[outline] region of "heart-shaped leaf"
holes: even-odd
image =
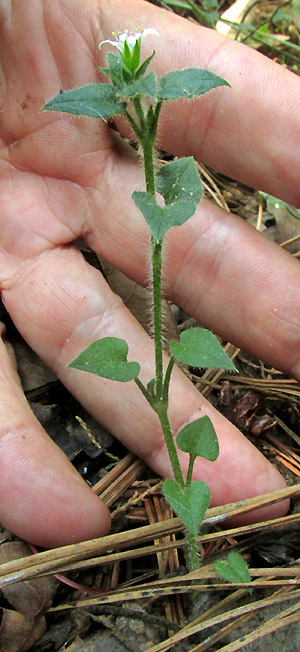
[[[204,69],[192,68],[187,70],[169,72],[164,77],[159,80],[158,91],[158,97],[162,100],[171,100],[183,98],[188,99],[200,96],[213,88],[224,85],[230,86],[230,84],[210,71]]]
[[[210,461],[215,461],[219,454],[219,446],[217,436],[211,419],[206,415],[186,425],[179,433],[176,439],[177,447],[184,452],[189,453],[194,460],[199,455],[200,456]]]
[[[117,100],[113,86],[109,84],[100,84],[94,83],[68,91],[63,91],[46,103],[42,110],[61,111],[76,115],[83,115],[102,119],[122,113],[126,107],[126,103]]]
[[[232,583],[246,583],[251,582],[251,578],[248,567],[242,556],[237,553],[233,551],[228,555],[227,560],[220,560],[215,563],[215,569],[220,576],[226,580]]]
[[[155,188],[164,198],[167,205],[171,204],[179,200],[183,200],[191,202],[197,205],[202,195],[202,186],[199,174],[193,157],[186,157],[167,163],[161,167],[155,176]]]
[[[182,489],[178,483],[172,479],[168,479],[163,482],[162,489],[166,499],[184,524],[187,530],[197,535],[202,521],[210,501],[210,493],[208,485],[201,481],[194,481],[186,488]]]
[[[138,377],[140,370],[140,365],[136,362],[127,362],[128,346],[125,340],[113,337],[107,337],[96,341],[91,344],[75,359],[67,366],[89,372],[102,377],[121,382],[127,382]]]
[[[195,213],[195,204],[187,201],[180,201],[170,206],[160,207],[156,202],[155,197],[146,192],[140,192],[134,191],[132,197],[136,205],[142,213],[150,228],[151,233],[156,242],[160,242],[168,230],[172,227],[181,225],[189,219]]]
[[[226,370],[237,371],[233,363],[224,350],[215,335],[214,335],[207,329],[195,327],[182,332],[179,342],[173,341],[170,342],[170,349],[175,359],[189,366],[208,368],[212,367]]]

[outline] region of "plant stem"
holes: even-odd
[[[149,137],[142,140],[141,144],[142,144],[144,159],[144,167],[146,186],[146,191],[153,196],[155,195],[154,171],[153,158],[153,150],[152,139]]]
[[[124,111],[124,115],[125,115],[128,121],[132,128],[138,139],[140,139],[142,134],[139,127],[131,114],[125,109]]]
[[[151,243],[152,279],[153,289],[153,310],[154,332],[155,356],[156,379],[155,388],[156,399],[153,406],[159,418],[167,447],[175,479],[182,488],[184,488],[184,480],[180,465],[176,448],[167,413],[168,409],[168,390],[170,379],[171,370],[174,363],[170,366],[170,362],[166,375],[165,386],[163,380],[163,349],[162,326],[162,286],[161,282],[162,266],[162,242],[156,242],[152,236]],[[148,138],[144,138],[141,143],[143,148],[144,160],[144,167],[147,192],[154,196],[155,192],[153,156],[153,133]]]
[[[162,333],[162,292],[161,281],[162,259],[162,242],[157,242],[151,237],[151,256],[152,270],[153,292],[153,310],[154,332],[155,354],[156,380],[156,395],[158,399],[162,396],[163,386],[163,356]],[[146,185],[146,191],[153,196],[155,195],[154,171],[153,158],[153,150],[152,137],[143,139],[142,143],[144,158],[144,166]]]
[[[188,549],[186,555],[186,561],[188,568],[190,572],[199,568],[200,566],[199,554],[199,550],[197,541],[197,537],[194,533],[187,529],[186,534]]]
[[[140,378],[135,378],[134,381],[146,399],[149,404],[153,407],[153,401],[151,396],[147,389],[144,385],[139,379]]]
[[[146,120],[140,96],[136,96],[133,100],[133,104],[136,112],[136,114],[140,122],[141,132],[144,135],[147,129],[146,124]]]
[[[151,251],[153,298],[154,342],[155,346],[155,398],[151,404],[159,418],[175,480],[181,488],[185,489],[185,483],[181,468],[177,451],[168,417],[168,399],[170,379],[175,360],[171,357],[166,371],[165,378],[163,378],[163,348],[162,323],[162,241],[158,242],[151,236]],[[161,102],[157,107],[152,121],[152,126],[140,141],[143,149],[146,190],[150,195],[155,196],[155,190],[153,152],[159,112],[161,107]],[[187,534],[188,550],[188,568],[193,570],[199,567],[199,555],[196,535],[188,530]],[[142,129],[145,123],[142,113],[142,107],[138,97],[134,102],[135,109]],[[150,403],[146,388],[136,380],[137,385]],[[189,484],[191,480],[192,467],[188,474]],[[150,116],[148,112],[148,123],[150,123]]]
[[[186,482],[186,487],[187,487],[191,484],[192,478],[192,473],[195,460],[195,456],[194,456],[190,454],[189,465],[187,473]]]
[[[161,398],[163,389],[163,354],[162,331],[162,307],[161,284],[162,252],[162,248],[161,243],[155,242],[152,237],[152,252],[151,256],[152,268],[153,298],[153,310],[154,332],[155,354],[156,382],[156,395],[158,399]]]
[[[161,401],[155,408],[159,418],[164,436],[175,480],[180,486],[184,490],[185,484],[179,460],[172,432],[167,413],[168,409],[168,405]]]
[[[169,387],[170,383],[171,375],[175,362],[175,359],[172,355],[171,357],[168,364],[165,375],[163,389],[163,399],[168,405]]]

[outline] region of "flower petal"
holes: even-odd
[[[108,43],[116,47],[119,47],[119,45],[117,41],[107,40],[103,40],[103,41],[99,43],[99,50],[104,43]]]
[[[143,30],[141,36],[143,37],[149,35],[154,35],[159,36],[159,32],[154,28],[147,28]]]

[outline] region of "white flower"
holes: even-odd
[[[105,43],[108,43],[118,48],[122,55],[124,51],[125,40],[131,52],[132,51],[137,41],[144,37],[148,35],[154,35],[158,36],[159,32],[154,28],[147,28],[139,32],[137,32],[134,34],[129,33],[127,29],[124,33],[119,34],[113,33],[117,40],[115,41],[109,40],[105,40],[100,43],[99,48]]]
[[[104,43],[108,43],[118,49],[124,62],[125,66],[131,70],[137,69],[139,63],[140,55],[141,39],[148,35],[154,35],[158,36],[159,32],[153,28],[147,28],[133,34],[126,31],[120,34],[112,33],[116,37],[116,41],[108,40],[104,40],[99,45],[99,49]]]

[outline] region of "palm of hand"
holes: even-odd
[[[102,20],[106,33],[100,32],[93,3],[82,9],[79,0],[71,3],[57,0],[43,4],[43,13],[39,2],[22,3],[14,10],[8,9],[4,20],[1,59],[2,64],[1,167],[0,281],[3,301],[24,337],[56,372],[91,412],[163,475],[171,474],[156,421],[130,383],[125,389],[114,388],[113,408],[111,384],[90,375],[87,380],[65,366],[91,341],[101,336],[126,334],[132,358],[142,362],[146,380],[152,375],[153,354],[151,342],[96,271],[88,266],[71,242],[82,235],[91,246],[140,282],[147,281],[148,232],[130,200],[131,191],[141,182],[142,176],[133,159],[113,147],[107,124],[97,120],[72,118],[50,113],[39,115],[39,108],[61,88],[67,89],[97,80],[96,61],[98,41],[109,36],[115,17],[113,4],[102,3]],[[296,340],[292,325],[275,351],[273,344],[277,326],[265,327],[275,293],[265,284],[269,305],[263,292],[253,300],[252,291],[258,281],[250,261],[254,251],[257,261],[267,260],[272,271],[283,261],[286,284],[292,289],[295,267],[268,243],[258,244],[257,234],[233,217],[227,217],[204,201],[192,223],[170,233],[167,245],[174,255],[167,260],[166,289],[170,296],[210,327],[254,350],[253,333],[266,332],[258,341],[257,352],[266,351],[266,358],[286,368],[283,358]],[[45,435],[24,401],[14,372],[2,346],[2,374],[0,378],[3,412],[1,431],[3,452],[0,471],[1,519],[6,525],[26,538],[49,546],[105,533],[108,526],[108,513]],[[240,434],[203,400],[179,370],[172,381],[171,418],[175,432],[187,421],[205,413],[211,416],[220,437],[221,453],[212,478],[209,465],[198,465],[195,477],[209,479],[214,503],[231,500],[280,486],[282,482],[260,454],[241,438]],[[173,111],[174,120],[172,132],[172,117],[165,113],[166,131],[162,137],[166,150],[173,138],[176,153],[188,154],[193,147],[192,136],[197,132],[198,108],[187,111],[184,107]],[[180,30],[180,20],[135,0],[127,0],[119,15],[143,7],[145,24],[167,30],[169,23]],[[214,101],[205,107],[205,119],[220,130],[223,123]],[[176,127],[186,116],[190,129],[182,141],[178,140]],[[199,150],[207,153],[216,133],[213,129]],[[245,279],[245,295],[236,311],[238,288]],[[11,479],[9,470],[13,459],[17,475]],[[227,105],[227,126],[235,121]],[[240,459],[248,456],[248,469],[241,468]],[[253,167],[248,176],[254,181],[259,174]],[[16,504],[21,485],[24,498]],[[224,168],[229,154],[222,153]],[[35,524],[32,519],[37,511],[40,517]],[[190,26],[191,40],[197,28]],[[280,312],[286,314],[284,300]]]

